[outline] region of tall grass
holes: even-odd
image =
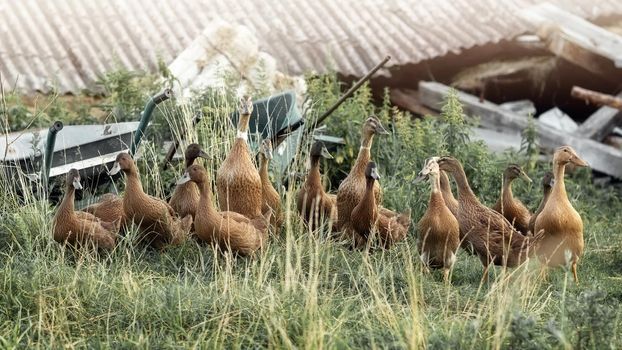
[[[294,197],[299,185],[291,178],[288,187],[279,187],[287,213],[284,227],[265,249],[253,258],[236,258],[193,241],[158,252],[135,244],[136,230],[132,229],[109,254],[61,246],[51,239],[52,207],[30,195],[18,199],[14,186],[29,194],[26,182],[13,183],[2,178],[0,237],[0,348],[252,348],[462,348],[467,349],[620,348],[621,282],[622,205],[619,194],[591,185],[587,171],[567,177],[567,188],[572,201],[585,220],[586,254],[579,267],[581,284],[575,285],[566,269],[553,270],[545,281],[535,260],[513,270],[494,269],[489,285],[480,283],[483,269],[478,259],[460,251],[450,286],[443,283],[441,273],[424,274],[416,250],[417,231],[413,227],[406,241],[389,250],[371,253],[349,250],[320,232],[308,232],[297,216]],[[387,138],[377,138],[372,153],[385,177],[381,179],[387,207],[400,210],[411,206],[415,223],[426,209],[429,187],[412,185],[410,180],[429,155],[453,154],[461,159],[477,195],[491,205],[498,195],[503,167],[510,161],[523,163],[532,159],[530,154],[490,155],[483,144],[468,140],[470,121],[451,97],[439,120],[431,117],[413,122],[409,116],[392,108],[387,101],[378,108],[372,104],[369,89],[363,88],[328,120],[330,133],[347,138],[347,145],[336,153],[336,161],[324,163],[331,190],[336,188],[357,154],[360,126],[369,113],[376,113],[393,132]],[[162,105],[155,120],[176,136],[187,132],[182,148],[190,142],[200,142],[214,159],[204,162],[213,178],[235,135],[226,115],[236,108],[232,92],[207,92],[185,106]],[[180,165],[163,172],[159,168],[164,152],[156,141],[147,141],[141,147],[140,172],[147,192],[164,197],[183,170]],[[310,121],[338,96],[339,84],[332,76],[308,79],[313,104],[306,115]],[[515,192],[533,209],[541,197],[539,186],[516,183]],[[308,142],[302,144],[289,172],[304,171]],[[202,123],[194,130],[189,124],[194,113],[200,109],[206,114]],[[549,165],[536,162],[530,175],[538,180]],[[115,185],[121,192],[124,185],[120,182]]]

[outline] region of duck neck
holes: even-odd
[[[505,176],[503,180],[502,193],[502,197],[504,201],[512,201],[513,199],[512,186],[511,186],[514,179],[506,177]]]
[[[145,195],[143,188],[137,169],[133,167],[126,172],[126,186],[125,191],[129,194],[143,196]]]
[[[268,163],[269,161],[266,156],[262,153],[260,155],[261,164],[260,165],[259,174],[263,182],[269,179],[268,168]]]
[[[374,134],[364,134],[361,142],[361,146],[354,166],[352,170],[354,173],[359,174],[363,176],[368,163],[371,159],[371,155],[370,151],[373,141]]]
[[[443,200],[441,183],[439,174],[430,174],[431,189],[430,198],[430,204],[433,205],[436,203],[444,203],[444,200]]]
[[[236,138],[243,139],[245,142],[248,141],[248,132],[249,126],[250,114],[241,114],[239,119]]]
[[[66,187],[65,195],[61,203],[58,208],[57,215],[71,215],[74,211],[75,189],[70,183]]]
[[[450,186],[449,179],[447,175],[443,170],[439,174],[439,180],[441,193],[448,198],[454,199],[454,196]]]
[[[311,156],[311,165],[308,176],[307,181],[310,185],[314,185],[318,186],[321,185],[320,163],[320,157],[318,156]]]
[[[196,158],[185,158],[185,167],[188,168],[193,165]]]
[[[452,173],[456,182],[456,185],[458,189],[459,199],[471,200],[476,199],[476,197],[469,185],[466,175],[463,169],[461,167]]]
[[[366,227],[363,227],[367,230],[371,229],[375,222],[377,217],[376,200],[375,202],[374,190],[375,180],[372,178],[366,178],[366,187],[364,195],[359,203],[359,207],[362,206],[361,210],[358,213],[359,217],[357,219]]]
[[[551,195],[560,195],[567,196],[565,186],[564,180],[565,170],[565,164],[559,163],[555,163],[554,170],[554,180],[555,180],[553,185]]]
[[[218,213],[212,202],[212,194],[210,186],[209,181],[204,181],[200,183],[197,183],[200,193],[200,198],[198,206],[203,211],[209,216],[217,215]]]

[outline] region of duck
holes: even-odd
[[[249,121],[253,108],[252,100],[249,96],[244,96],[240,99],[239,112],[239,119],[236,139],[228,155],[217,171],[216,184],[218,195],[219,206],[221,211],[233,211],[241,214],[249,218],[256,218],[260,216],[263,202],[261,178],[255,165],[252,159],[248,143],[248,135]]]
[[[420,254],[420,258],[427,271],[431,268],[442,268],[445,282],[449,282],[449,275],[456,260],[456,254],[460,245],[459,224],[456,218],[445,202],[441,187],[441,173],[437,161],[438,157],[428,158],[424,167],[419,173],[414,182],[420,182],[427,179],[432,183],[428,206],[425,213],[418,222],[417,227],[419,234],[418,249]]]
[[[362,199],[352,211],[351,216],[352,227],[355,233],[354,242],[355,247],[359,248],[364,246],[371,240],[373,231],[377,233],[377,237],[380,242],[381,246],[387,249],[396,243],[402,240],[406,237],[410,224],[410,208],[403,213],[394,213],[390,215],[384,214],[382,209],[377,205],[376,198],[374,191],[375,185],[380,178],[375,162],[370,161],[365,169],[366,187]]]
[[[268,169],[270,160],[273,158],[273,152],[272,141],[269,139],[264,139],[260,146],[260,164],[259,173],[262,185],[262,214],[265,215],[268,211],[272,211],[271,221],[271,225],[274,229],[274,232],[278,232],[278,230],[281,226],[283,221],[283,213],[281,207],[281,199],[279,194],[270,181]]]
[[[125,216],[128,222],[132,222],[138,226],[143,235],[141,240],[157,249],[162,249],[168,245],[177,245],[183,243],[187,238],[193,222],[192,215],[187,215],[181,219],[178,218],[174,210],[166,201],[149,195],[144,192],[141,182],[137,166],[131,156],[127,153],[119,153],[116,158],[113,168],[109,171],[109,175],[114,175],[122,171],[125,175],[126,179],[126,183],[125,192],[123,196],[123,207]]]
[[[189,182],[184,184],[176,186],[172,195],[169,201],[169,204],[178,216],[183,218],[190,214],[194,219],[199,199],[199,190],[195,183]],[[209,159],[210,157],[202,149],[200,145],[194,143],[187,146],[184,154],[185,162],[185,169],[194,164],[195,160],[199,158]]]
[[[533,182],[518,164],[509,164],[506,168],[504,172],[501,192],[498,200],[492,208],[495,211],[502,214],[521,234],[526,235],[530,233],[529,228],[529,221],[532,214],[521,201],[513,196],[511,185],[513,181],[519,177],[529,183]]]
[[[531,217],[529,223],[529,231],[533,233],[535,230],[535,222],[538,216],[542,211],[550,195],[551,190],[554,183],[554,176],[551,171],[547,171],[544,175],[542,179],[542,184],[541,182],[543,193],[543,198],[540,203],[539,206]]]
[[[338,215],[337,229],[342,231],[346,236],[351,235],[350,231],[351,225],[352,210],[360,203],[366,191],[366,178],[365,174],[366,168],[371,159],[371,155],[370,151],[373,141],[374,135],[386,135],[390,133],[382,126],[380,121],[377,117],[372,115],[365,120],[362,129],[362,133],[361,144],[356,161],[348,175],[340,184],[337,193],[336,200]],[[374,183],[373,193],[377,204],[382,204],[382,199],[381,189],[377,182]]]
[[[311,146],[310,153],[310,168],[307,177],[296,195],[297,209],[303,220],[311,231],[319,227],[324,220],[328,221],[333,230],[336,231],[337,216],[336,195],[327,193],[322,184],[320,169],[320,161],[322,158],[329,159],[334,159],[323,142],[317,141]]]
[[[200,198],[198,206],[196,219],[194,223],[196,236],[201,240],[241,255],[252,255],[266,245],[268,238],[268,230],[272,213],[270,210],[264,215],[252,219],[236,212],[228,211],[218,211],[212,202],[212,195],[209,176],[205,168],[200,165],[196,164],[189,167],[184,175],[178,180],[178,184],[183,184],[192,181],[198,186],[200,193]]]
[[[67,243],[73,245],[78,245],[93,244],[98,248],[107,250],[111,250],[115,247],[116,241],[116,235],[119,229],[119,221],[109,222],[102,221],[90,213],[79,211],[75,211],[74,202],[76,189],[82,189],[80,175],[77,169],[70,169],[66,177],[66,189],[65,194],[54,216],[52,223],[54,240],[60,243]]]
[[[458,202],[453,193],[451,187],[449,178],[446,172],[441,170],[439,173],[440,188],[441,192],[444,202],[447,207],[452,213],[455,217],[458,207]]]
[[[588,163],[580,157],[572,147],[565,145],[556,149],[553,158],[553,166],[554,182],[549,197],[540,213],[536,218],[534,228],[535,232],[542,233],[543,237],[537,249],[537,253],[541,262],[552,267],[570,264],[574,280],[578,284],[577,264],[584,251],[583,226],[581,215],[574,209],[567,196],[564,179],[566,165],[572,164],[578,167],[589,167]]]
[[[121,228],[125,228],[126,221],[123,206],[123,198],[113,193],[106,193],[101,196],[99,201],[83,209],[82,212],[88,213],[104,222],[119,222]]]
[[[508,267],[515,267],[526,261],[532,252],[537,237],[532,238],[521,235],[503,215],[483,205],[473,193],[461,163],[455,158],[445,155],[437,160],[440,169],[445,171],[452,175],[456,183],[458,191],[458,208],[455,216],[458,221],[461,239],[469,242],[480,259],[484,267],[483,279],[487,281],[489,265],[493,264]]]

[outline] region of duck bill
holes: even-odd
[[[332,159],[334,158],[330,153],[324,146],[321,150],[321,156],[326,159]]]
[[[115,162],[112,168],[108,171],[108,175],[115,175],[119,173],[121,169],[119,163],[117,162]]]
[[[268,149],[266,150],[265,150],[264,154],[266,158],[266,159],[271,160],[273,159],[273,151],[272,149]]]
[[[586,161],[582,159],[577,156],[575,156],[571,158],[570,162],[577,166],[582,167],[589,167],[589,165]]]
[[[371,177],[376,180],[379,180],[380,179],[380,175],[378,173],[376,168],[373,168],[371,171]]]
[[[529,183],[532,183],[532,179],[528,177],[528,175],[523,171],[521,171],[520,176],[521,178]]]
[[[388,135],[391,133],[385,129],[379,122],[375,128],[375,133],[381,135]]]
[[[555,183],[555,179],[554,178],[550,178],[552,179],[549,181],[549,187],[553,188],[551,187],[553,187]]]
[[[80,179],[78,178],[74,178],[73,183],[72,183],[74,188],[78,190],[79,190],[83,189],[82,184],[81,186]]]
[[[420,174],[413,180],[414,181],[412,182],[416,184],[421,182],[427,179],[428,176],[426,175]]]
[[[181,185],[186,183],[190,181],[191,181],[191,179],[188,172],[185,172],[182,176],[176,183],[177,185]]]
[[[206,159],[207,160],[211,160],[211,156],[206,153],[206,152],[202,150],[200,151],[199,152],[199,157],[202,158]]]

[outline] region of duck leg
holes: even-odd
[[[577,262],[575,261],[573,261],[571,266],[574,279],[575,283],[578,284],[579,284],[579,282],[577,272]]]
[[[443,275],[445,284],[450,284],[450,269],[446,267],[446,268],[443,269]]]

